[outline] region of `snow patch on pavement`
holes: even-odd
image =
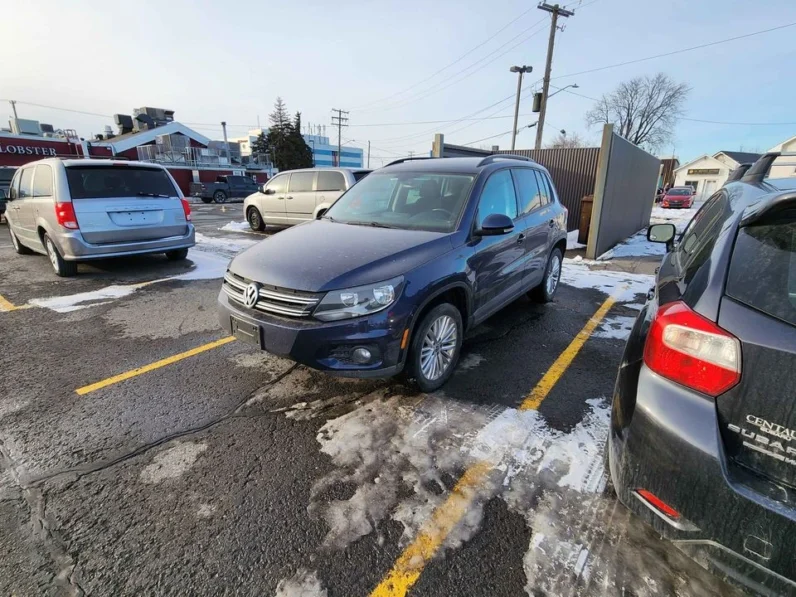
[[[618,301],[633,301],[638,294],[645,294],[654,284],[654,276],[650,275],[608,270],[594,270],[590,269],[586,260],[565,259],[561,277],[561,283],[578,288],[593,288],[610,295],[615,295]]]
[[[277,586],[275,597],[327,597],[327,590],[323,588],[319,580],[315,571],[309,571],[304,568],[300,568],[293,577],[281,580]]]
[[[238,232],[251,231],[250,225],[246,220],[238,222],[236,221],[232,221],[219,228],[219,230],[226,231]]]
[[[192,468],[198,458],[207,448],[207,444],[191,442],[175,442],[172,447],[156,455],[152,462],[141,470],[139,478],[145,484],[156,484],[168,479],[178,478]]]
[[[578,242],[579,230],[574,230],[567,233],[567,241],[566,250],[578,249],[586,247],[586,245]]]
[[[260,241],[249,239],[227,238],[212,237],[196,232],[196,238],[197,248],[204,251],[208,251],[221,254],[229,254],[233,256],[245,249],[250,247]]]
[[[647,240],[647,229],[645,228],[614,247],[605,253],[598,257],[597,261],[605,261],[617,258],[621,258],[651,256],[662,256],[666,253],[665,245],[660,243],[654,243]]]
[[[637,318],[628,316],[615,315],[606,317],[601,323],[597,330],[592,334],[595,337],[626,340],[629,336]]]
[[[118,299],[128,296],[149,283],[126,285],[113,285],[94,291],[84,292],[66,296],[35,299],[30,300],[29,304],[50,309],[59,313],[66,313],[98,304],[106,304],[109,299]]]
[[[663,208],[659,206],[653,207],[650,220],[651,224],[660,223],[674,223],[678,233],[682,233],[690,221],[696,214],[701,207],[703,203],[695,203],[693,207],[689,209],[677,209]]]
[[[486,360],[482,355],[474,353],[470,353],[465,356],[458,362],[456,370],[459,371],[463,370],[467,370],[478,367],[480,364]]]

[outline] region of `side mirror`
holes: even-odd
[[[510,233],[514,228],[514,223],[506,214],[489,214],[483,221],[480,229],[477,230],[477,234],[481,236],[491,236],[504,235]]]
[[[676,228],[674,224],[670,224],[656,224],[649,226],[647,233],[647,238],[649,242],[665,243],[670,251],[673,245],[676,234]]]
[[[265,188],[264,185],[260,187],[260,192],[267,195],[271,195],[275,194],[275,190],[272,188]]]

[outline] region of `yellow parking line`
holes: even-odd
[[[0,312],[8,312],[23,309],[29,308],[29,305],[17,306],[12,303],[5,298],[0,294]]]
[[[404,597],[419,578],[424,568],[444,542],[450,532],[466,513],[478,490],[494,465],[485,461],[478,461],[466,470],[445,502],[434,511],[417,536],[403,551],[390,571],[373,591],[369,597]],[[583,328],[551,366],[519,408],[523,410],[538,409],[541,404],[569,366],[588,338],[616,301],[616,297],[608,297]]]
[[[135,369],[119,374],[77,389],[74,391],[79,395],[84,395],[131,378],[163,367],[229,343],[235,340],[235,337],[229,336],[207,344],[202,345],[192,349]]]
[[[563,352],[559,356],[520,406],[519,410],[537,410],[541,404],[572,362],[586,341],[597,327],[616,301],[616,297],[612,296],[607,298]]]

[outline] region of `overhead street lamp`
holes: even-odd
[[[518,83],[515,104],[514,122],[513,123],[512,135],[511,150],[515,150],[515,144],[517,132],[518,117],[523,74],[532,72],[532,66],[522,65],[524,66],[514,66],[510,67],[510,72],[518,73]]]
[[[557,94],[570,88],[577,89],[579,88],[578,84],[571,84],[559,89],[555,92],[549,95],[548,98],[555,96]]]

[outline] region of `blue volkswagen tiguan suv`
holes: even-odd
[[[524,157],[497,155],[482,158],[461,158],[400,160],[370,174],[347,191],[321,218],[272,235],[231,260],[219,297],[220,324],[231,333],[261,349],[334,374],[359,377],[388,377],[403,371],[424,391],[434,391],[450,378],[457,362],[466,330],[526,293],[542,303],[552,300],[559,281],[566,242],[567,211],[561,204],[546,169]]]

